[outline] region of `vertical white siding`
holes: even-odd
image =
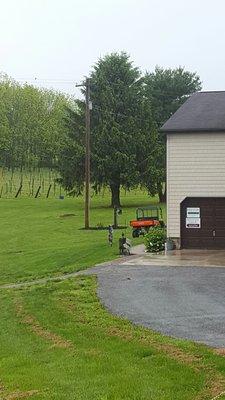
[[[173,133],[167,135],[167,219],[168,237],[180,238],[180,204],[185,197],[225,197],[225,133],[195,133]]]

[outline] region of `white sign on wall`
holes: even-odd
[[[187,207],[186,212],[187,210],[187,214],[186,217],[189,218],[200,218],[200,208],[198,207]]]
[[[186,228],[193,228],[197,229],[201,228],[201,218],[191,218],[193,217],[189,218],[187,216],[186,221]]]

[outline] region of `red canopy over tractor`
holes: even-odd
[[[137,208],[136,213],[136,219],[131,221],[130,220],[130,225],[133,229],[132,232],[132,236],[135,237],[139,237],[140,235],[144,235],[151,228],[157,226],[163,226],[164,224],[162,218],[162,210],[160,207],[154,206],[149,206],[147,207]]]

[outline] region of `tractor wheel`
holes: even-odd
[[[136,229],[132,231],[132,237],[135,238],[139,237],[139,231]]]

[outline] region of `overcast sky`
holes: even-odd
[[[90,70],[99,57],[114,51],[127,51],[136,65],[143,70],[152,71],[156,65],[164,67],[173,67],[182,66],[191,71],[195,71],[200,75],[204,90],[225,90],[225,0],[83,0],[0,0],[0,70],[18,80],[36,83],[41,86],[52,87],[76,95],[75,83],[79,82]]]

